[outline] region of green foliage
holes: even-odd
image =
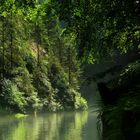
[[[138,49],[138,48],[140,41],[140,26],[138,18],[139,16],[139,1],[135,1],[131,0],[129,2],[125,0],[119,1],[114,0],[110,1],[100,0],[83,0],[79,1],[74,1],[68,2],[64,1],[64,2],[59,1],[59,2],[55,1],[58,6],[55,8],[60,20],[65,22],[67,32],[74,32],[76,36],[77,45],[79,53],[79,56],[84,56],[83,60],[87,62],[88,61],[88,57],[94,56],[94,63],[99,61],[101,59],[102,61],[102,58],[106,59],[110,59],[112,52],[116,53],[116,51],[120,53],[126,53],[132,50]],[[54,2],[51,3],[54,4]]]
[[[74,104],[73,95],[70,93],[69,92],[70,86],[69,88],[68,78],[65,76],[67,75],[62,68],[61,65],[60,65],[57,63],[53,63],[50,67],[49,74],[49,78],[51,82],[52,86],[52,87],[54,90],[55,94],[54,98],[58,101],[59,101],[59,102],[63,108],[67,109],[75,107],[72,105]]]
[[[19,89],[27,95],[31,95],[35,90],[32,84],[32,76],[33,75],[29,74],[28,70],[24,67],[19,67],[14,70],[12,72],[13,75],[16,75],[14,79],[14,81],[17,85]]]
[[[81,72],[80,67],[80,63],[77,59],[76,44],[76,37],[75,33],[71,32],[69,34],[65,34],[65,28],[63,28],[59,19],[58,15],[54,6],[56,4],[48,0],[42,1],[24,1],[6,0],[5,2],[1,2],[0,9],[0,26],[1,30],[0,35],[0,77],[3,82],[4,79],[3,85],[0,85],[1,96],[5,99],[0,103],[4,106],[13,110],[24,111],[34,110],[36,111],[40,109],[54,111],[65,109],[75,109],[75,91],[80,98],[79,88],[80,84],[79,79]],[[80,12],[81,11],[77,10],[75,15],[80,16]]]
[[[24,97],[24,93],[19,91],[19,90],[16,84],[15,84],[9,80],[4,80],[2,90],[1,96],[3,100],[4,101],[2,101],[4,105],[5,103],[5,106],[9,107],[23,111],[25,110],[25,107],[27,104],[26,98]]]
[[[88,106],[87,107],[87,102],[84,98],[80,96],[76,96],[75,99],[76,100],[75,103],[75,108],[79,110],[87,110]]]
[[[139,81],[140,69],[140,61],[139,60],[135,62],[130,64],[124,68],[120,75],[119,84],[119,85],[123,85],[130,82],[131,81],[132,83],[132,79],[134,83],[135,82]],[[134,84],[133,82],[132,86]]]

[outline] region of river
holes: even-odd
[[[11,115],[0,116],[0,140],[99,140],[99,136],[98,134],[96,122],[97,122],[97,115],[93,112],[91,111],[87,111],[89,112],[71,112],[51,113],[37,114],[36,116],[32,115],[27,116],[26,118],[22,118],[18,119]]]

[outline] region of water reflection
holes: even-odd
[[[3,116],[5,117],[0,117],[0,140],[98,140],[98,136],[96,128],[96,118],[95,114],[86,112],[67,112],[65,113],[51,113],[43,114],[35,116],[29,116],[26,118],[20,119],[16,119],[13,117]]]

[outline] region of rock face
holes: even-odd
[[[105,105],[111,105],[116,103],[117,97],[115,93],[116,92],[113,92],[107,87],[105,83],[101,82],[96,85],[98,85],[98,89],[103,103]]]
[[[98,83],[98,88],[101,98],[103,105],[102,111],[103,111],[101,118],[102,119],[103,127],[103,140],[132,140],[132,139],[136,140],[140,140],[140,89],[140,61],[136,61],[135,63],[130,64],[121,71],[119,77],[107,83],[101,82]],[[112,88],[107,88],[110,87]]]

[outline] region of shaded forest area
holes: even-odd
[[[88,82],[93,81],[98,81],[98,87],[101,97],[102,105],[100,105],[100,117],[103,124],[103,140],[114,140],[118,139],[123,140],[136,139],[134,140],[140,139],[140,101],[139,103],[140,95],[140,22],[140,0],[134,0],[77,0],[73,1],[67,0],[35,0],[21,0],[17,1],[13,0],[7,0],[0,3],[0,60],[0,72],[1,76],[0,91],[0,98],[1,108],[8,108],[23,111],[42,108],[46,110],[79,109],[83,109],[87,108],[86,100],[81,97],[79,88],[80,88],[81,81],[87,80]],[[108,63],[113,63],[112,67],[103,72],[80,79],[82,74],[81,67],[83,68],[87,63],[93,64]],[[113,76],[107,80],[102,80],[108,74]]]

